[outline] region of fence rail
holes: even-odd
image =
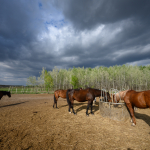
[[[50,94],[54,93],[54,91],[49,89],[50,88],[38,87],[26,87],[24,86],[20,87],[16,87],[10,86],[12,87],[0,87],[0,91],[10,91],[12,95],[13,94],[42,94],[46,93]]]

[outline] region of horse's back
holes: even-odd
[[[93,90],[89,90],[85,89],[86,90],[73,91],[73,98],[78,101],[81,102],[87,101],[91,99],[94,99],[94,95],[92,91]]]
[[[55,96],[63,98],[66,98],[66,94],[67,90],[63,90],[59,89],[61,90],[57,90],[54,92]]]

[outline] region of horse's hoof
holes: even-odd
[[[59,109],[57,106],[56,109]]]
[[[68,112],[71,113],[73,112]]]
[[[90,113],[93,115],[94,115],[94,113]]]
[[[133,126],[135,127],[135,124],[133,122],[132,125]]]
[[[89,114],[86,114],[86,116],[89,116]]]
[[[76,113],[73,114],[76,115]]]

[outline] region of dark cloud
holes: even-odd
[[[111,1],[111,0],[85,0],[75,0],[77,1],[69,0],[62,1],[60,0],[56,0],[55,3],[57,7],[61,8],[66,18],[72,22],[75,28],[80,29],[90,29],[100,24],[108,24],[131,18],[131,19],[142,20],[140,21],[150,22],[149,19],[149,12],[150,2],[146,0],[142,1],[138,0],[125,0],[121,1],[115,0]]]
[[[146,0],[143,1],[129,0],[120,1],[116,0],[81,0],[68,0],[60,1],[62,0],[49,1],[45,0],[37,1],[19,1],[15,0],[11,1],[6,0],[2,0],[0,7],[0,73],[0,84],[26,84],[26,79],[30,76],[40,76],[39,72],[43,69],[41,68],[45,66],[47,70],[52,70],[56,66],[60,68],[85,67],[94,67],[103,65],[108,67],[114,65],[120,65],[128,63],[133,64],[138,63],[138,65],[146,64],[150,63],[150,28],[149,30],[150,23],[149,14],[150,2]]]

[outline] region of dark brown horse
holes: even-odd
[[[150,90],[146,91],[137,92],[133,90],[129,90],[129,92],[128,90],[124,98],[124,103],[125,101],[126,105],[130,112],[132,124],[134,127],[136,124],[136,122],[134,114],[134,107],[141,108],[150,108]]]
[[[54,93],[54,100],[53,109],[56,103],[56,108],[58,108],[57,105],[58,98],[60,97],[65,99],[66,98],[66,94],[67,90],[56,90]]]
[[[67,90],[63,90],[59,89],[61,90],[56,90],[54,93],[54,100],[53,109],[56,103],[56,108],[58,108],[57,105],[58,98],[60,97],[65,99],[66,98],[66,94]],[[77,89],[75,90],[78,90],[83,89],[81,88]]]
[[[11,97],[11,93],[6,91],[0,91],[0,101],[1,99],[4,95],[8,95],[6,96]]]
[[[107,102],[111,101],[111,98],[109,92],[104,91],[102,90],[91,88],[85,88],[87,89],[91,89],[89,90],[93,91],[95,97],[100,97],[100,96],[105,98],[103,99]]]
[[[70,110],[71,107],[74,114],[76,114],[74,111],[73,106],[74,100],[78,101],[79,102],[83,102],[88,101],[88,102],[86,113],[87,117],[88,115],[88,110],[90,105],[91,107],[91,114],[93,114],[92,109],[93,99],[94,101],[95,97],[93,91],[90,89],[85,89],[83,90],[67,90],[66,97],[67,97],[67,101],[69,106],[69,113],[71,113]]]

